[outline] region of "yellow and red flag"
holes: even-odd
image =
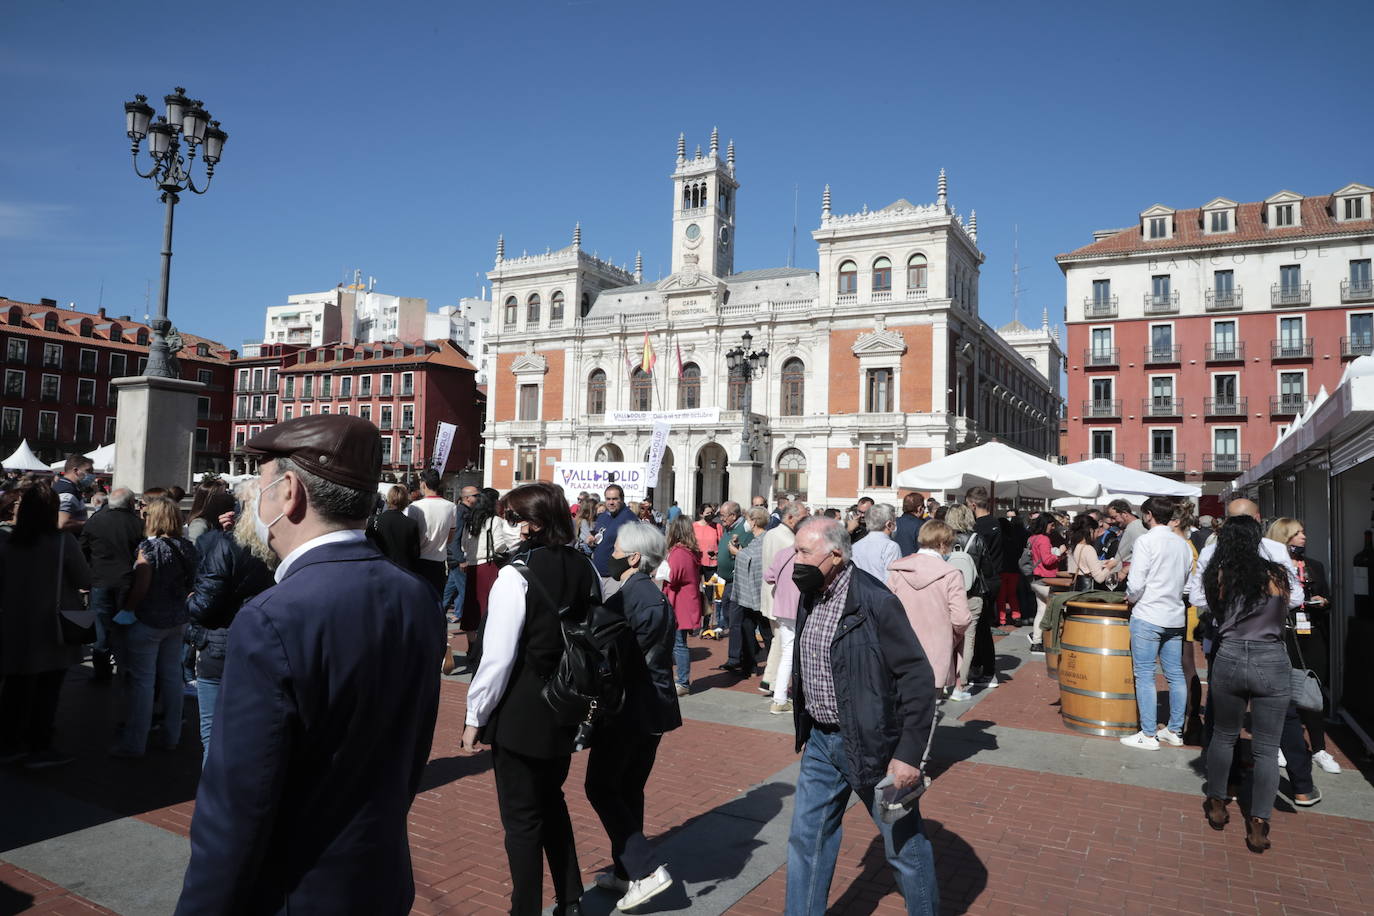
[[[645,373],[651,373],[656,362],[656,356],[647,329],[644,338],[641,368]]]

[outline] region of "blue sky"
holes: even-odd
[[[102,3],[88,1],[10,4],[0,15],[0,95],[7,125],[0,148],[0,294],[32,302],[43,296],[140,318],[156,295],[162,212],[153,188],[129,168],[121,104],[139,91],[155,99],[184,84],[231,135],[209,195],[186,195],[178,209],[170,314],[179,327],[233,345],[261,334],[263,309],[294,293],[327,289],[357,267],[388,293],[428,297],[433,308],[477,291],[503,232],[509,253],[566,245],[580,219],[585,247],[628,264],[642,248],[649,278],[668,272],[671,169],[677,134],[705,146],[712,125],[736,140],[740,181],[736,269],[785,265],[792,233],[794,185],[801,195],[797,264],[812,267],[822,185],[831,183],[836,211],[934,200],[936,171],[947,168],[953,207],[979,211],[983,316],[995,326],[1011,318],[1012,225],[1019,225],[1024,321],[1062,309],[1063,283],[1053,255],[1090,242],[1093,229],[1130,224],[1148,205],[1196,206],[1216,196],[1257,201],[1282,188],[1318,195],[1355,180],[1374,184],[1374,120],[1369,117],[1371,19],[1366,4],[1195,3],[739,3],[706,7],[650,2],[354,2]]]

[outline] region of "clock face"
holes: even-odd
[[[719,246],[723,249],[728,246],[730,238],[730,231],[728,227],[722,226],[719,230]]]
[[[700,237],[701,233],[700,227],[695,223],[693,223],[688,225],[685,231],[685,235],[688,240],[695,241]]]

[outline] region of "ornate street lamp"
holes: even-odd
[[[741,402],[741,409],[744,421],[741,438],[740,461],[749,462],[754,460],[754,432],[752,420],[752,378],[766,369],[769,354],[767,350],[751,351],[753,336],[747,331],[742,336],[742,346],[727,351],[726,356],[727,368],[731,374],[738,374],[743,386]]]
[[[188,189],[197,194],[206,193],[228,135],[203,107],[199,100],[188,99],[183,88],[177,87],[173,94],[165,96],[166,114],[150,124],[155,113],[144,95],[137,95],[134,101],[125,103],[127,135],[130,139],[134,170],[140,177],[151,179],[160,190],[165,212],[158,316],[150,322],[153,333],[145,375],[178,379],[178,365],[168,345],[167,336],[172,327],[168,317],[168,305],[174,209],[181,192]],[[146,136],[152,163],[148,172],[141,171],[138,164],[139,149]],[[199,186],[192,177],[192,168],[198,152],[205,165],[205,180]]]

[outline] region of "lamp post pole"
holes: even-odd
[[[756,351],[751,350],[753,335],[747,331],[742,336],[742,346],[732,349],[726,353],[727,368],[732,372],[738,372],[743,384],[741,403],[743,422],[739,460],[743,462],[754,462],[753,447],[752,400],[752,379],[756,373],[760,373],[766,368],[769,355],[767,349]]]
[[[166,113],[150,124],[155,111],[141,94],[125,104],[126,132],[131,141],[131,152],[135,174],[150,179],[160,189],[165,208],[160,285],[157,317],[150,322],[153,332],[145,375],[166,378],[179,378],[179,368],[168,340],[172,327],[168,314],[168,304],[175,205],[179,202],[179,194],[188,189],[197,194],[206,193],[228,135],[203,107],[199,100],[187,99],[184,88],[179,87],[165,97]],[[145,136],[152,162],[146,174],[138,165],[139,150]],[[205,177],[202,184],[196,184],[191,171],[198,153],[205,164]]]

